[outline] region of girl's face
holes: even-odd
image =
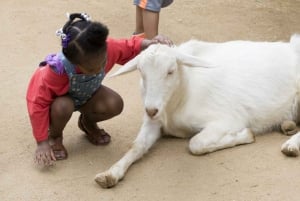
[[[84,75],[85,74],[90,75],[99,74],[105,67],[107,59],[106,56],[106,52],[100,54],[98,54],[91,56],[86,57],[85,61],[81,64],[77,65],[78,67]]]

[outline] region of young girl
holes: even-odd
[[[46,166],[52,165],[55,160],[67,159],[68,154],[63,144],[63,131],[73,112],[78,111],[81,113],[78,120],[78,127],[86,134],[87,138],[92,144],[99,145],[104,145],[110,143],[110,135],[97,126],[97,122],[109,119],[121,113],[123,106],[123,101],[119,94],[107,87],[101,84],[104,77],[116,63],[123,64],[133,58],[142,50],[155,43],[163,43],[171,45],[171,41],[162,36],[157,36],[150,40],[135,37],[119,40],[108,38],[108,28],[101,23],[91,21],[88,15],[84,13],[75,13],[70,15],[64,27],[56,33],[61,37],[62,51],[56,54],[48,55],[35,72],[32,77],[29,84],[27,94],[27,105],[32,127],[33,133],[37,143],[37,148],[35,154],[36,163]]]

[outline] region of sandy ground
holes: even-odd
[[[168,201],[235,201],[295,201],[300,199],[300,158],[286,158],[280,151],[281,144],[288,138],[278,133],[271,133],[257,137],[256,143],[224,150],[198,157],[190,155],[187,150],[188,140],[171,138],[165,138],[159,141],[144,158],[132,166],[124,180],[113,189],[102,189],[93,180],[96,173],[106,170],[126,152],[137,133],[141,124],[142,114],[142,107],[138,85],[139,76],[136,72],[112,79],[106,78],[104,83],[120,93],[125,100],[125,108],[122,115],[101,124],[112,136],[112,143],[105,147],[97,147],[90,144],[76,125],[78,113],[74,114],[65,131],[65,144],[69,152],[69,160],[57,162],[55,166],[47,170],[37,169],[33,162],[33,156],[36,146],[32,136],[26,108],[25,95],[29,78],[39,62],[49,53],[56,52],[60,49],[58,38],[54,35],[55,30],[61,27],[65,21],[65,12],[87,11],[92,17],[108,25],[111,37],[129,37],[133,31],[135,9],[131,1],[117,0],[110,1],[93,0],[71,1],[47,0],[0,1],[1,34],[0,53],[1,110],[0,117],[0,201],[66,200],[141,201],[163,200]],[[194,38],[211,41],[222,41],[242,39],[247,40],[286,41],[295,32],[300,33],[300,0],[194,0],[176,1],[161,13],[160,32],[171,37],[176,44]]]

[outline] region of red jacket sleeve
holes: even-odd
[[[134,58],[135,56],[141,52],[141,44],[143,40],[144,39],[136,36],[134,36],[129,39],[116,39],[108,38],[107,41],[107,57],[108,59],[107,64],[105,70],[106,73],[110,71],[115,64],[119,64],[122,65],[126,63],[130,60]]]
[[[49,114],[51,105],[54,99],[58,96],[64,95],[68,92],[69,84],[67,75],[59,75],[52,71],[52,70],[47,64],[46,66],[38,68],[33,75],[30,81],[28,86],[26,98],[27,102],[27,107],[31,123],[34,136],[37,142],[43,141],[48,139],[48,133],[50,118]]]

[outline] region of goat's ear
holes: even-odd
[[[119,69],[116,72],[109,76],[109,77],[113,77],[119,75],[130,72],[137,69],[137,63],[139,59],[140,55],[137,56],[131,60],[129,61],[125,64]]]
[[[216,65],[211,62],[201,59],[195,56],[186,54],[179,51],[175,51],[176,53],[177,62],[179,62],[181,64],[191,67],[202,67],[207,68],[216,67]]]

